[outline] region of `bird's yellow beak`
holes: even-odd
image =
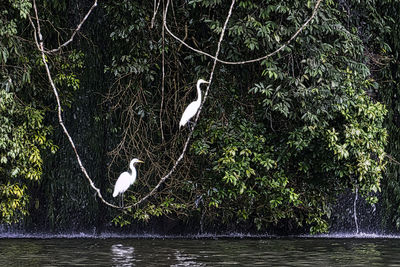
[[[143,161],[139,160],[138,159],[137,163],[145,163]]]

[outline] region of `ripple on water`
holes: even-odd
[[[191,239],[173,238],[116,238],[89,238],[85,234],[83,238],[79,235],[72,238],[25,238],[6,238],[0,239],[0,261],[3,266],[141,266],[267,266],[362,266],[368,265],[383,266],[393,265],[400,262],[400,238],[327,238],[323,236],[316,238],[305,237],[279,238],[229,238],[225,236],[220,238],[195,238]]]

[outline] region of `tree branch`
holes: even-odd
[[[385,154],[385,155],[389,160],[397,165],[400,165],[400,162],[395,159],[394,157],[389,154]]]
[[[163,22],[166,30],[171,36],[183,45],[195,52],[204,55],[213,59],[220,63],[232,65],[239,65],[252,63],[261,61],[266,59],[276,54],[282,50],[290,44],[303,30],[312,20],[315,16],[318,8],[323,0],[317,0],[317,2],[310,17],[295,33],[295,34],[280,47],[274,51],[262,57],[254,59],[242,61],[235,61],[237,62],[230,61],[226,61],[219,59],[214,56],[210,54],[195,48],[189,45],[181,39],[171,32],[167,25],[166,18],[168,11],[169,1],[167,1],[166,9],[164,18]]]
[[[54,94],[56,98],[58,111],[58,119],[60,124],[72,147],[82,172],[86,178],[89,182],[90,186],[95,190],[97,195],[102,201],[102,202],[111,207],[116,208],[121,208],[110,203],[104,199],[101,193],[99,188],[97,188],[87,172],[85,168],[82,163],[81,159],[74,143],[73,140],[64,124],[62,117],[62,109],[60,100],[58,92],[53,80],[46,58],[44,46],[43,39],[41,32],[41,28],[38,14],[35,0],[33,0],[33,6],[35,13],[36,27],[30,16],[29,19],[32,26],[35,31],[34,38],[36,44],[40,52],[42,57],[42,61],[45,67],[48,79],[52,88]],[[39,41],[37,37],[37,36],[39,36]],[[83,22],[79,24],[82,25]]]
[[[45,51],[42,52],[49,53],[53,53],[57,52],[67,45],[72,42],[75,36],[79,31],[82,26],[89,16],[94,8],[97,6],[97,0],[95,0],[93,4],[89,10],[80,23],[79,23],[74,31],[71,36],[69,40],[68,40],[62,44],[57,48],[51,50]],[[35,13],[37,13],[37,10],[35,10]]]
[[[164,0],[159,0],[158,4],[157,5],[156,0],[154,0],[154,7],[153,16],[151,20],[151,24],[150,28],[153,28],[154,26],[155,18],[157,14],[161,1],[162,1]]]

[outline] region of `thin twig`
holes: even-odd
[[[162,72],[161,91],[161,100],[159,117],[160,119],[160,127],[162,142],[164,142],[164,135],[163,130],[162,117],[164,101],[165,80],[165,30],[163,26],[162,28]],[[163,7],[163,16],[165,11]],[[162,0],[160,0],[161,3]],[[164,6],[164,1],[163,4]]]
[[[214,56],[210,54],[200,50],[193,47],[188,44],[171,32],[167,25],[166,19],[164,18],[164,26],[167,32],[175,39],[183,45],[195,52],[204,55],[224,64],[235,65],[247,64],[261,61],[266,59],[276,54],[282,50],[290,44],[303,30],[312,20],[315,16],[317,12],[317,10],[322,0],[317,0],[317,2],[310,17],[295,33],[295,34],[280,47],[274,51],[262,57],[254,59],[242,61],[226,61],[219,59]],[[167,16],[169,1],[167,1],[165,15],[165,17]]]
[[[57,52],[62,48],[66,46],[73,41],[73,40],[75,36],[79,31],[82,26],[89,16],[94,8],[97,6],[97,0],[95,0],[93,4],[87,13],[82,20],[78,25],[72,34],[69,40],[68,40],[62,44],[57,48],[51,50],[45,51],[42,52],[49,53],[53,53]],[[37,10],[34,11],[37,12]]]
[[[385,154],[386,157],[391,161],[398,165],[400,165],[400,162],[398,161],[389,154]]]
[[[356,234],[359,234],[359,229],[357,215],[357,208],[358,192],[358,186],[356,186],[355,192],[355,196],[353,206],[353,215],[355,223],[356,229]]]
[[[154,26],[155,18],[159,8],[161,1],[162,1],[164,0],[159,0],[158,4],[157,5],[156,0],[154,0],[154,5],[153,16],[151,20],[151,28],[155,27]]]

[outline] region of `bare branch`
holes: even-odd
[[[102,202],[111,207],[116,208],[121,208],[117,206],[106,201],[101,194],[100,189],[96,187],[94,183],[90,177],[82,163],[81,159],[74,143],[73,140],[64,124],[62,117],[62,110],[58,92],[53,80],[46,58],[40,24],[35,0],[33,0],[33,6],[35,13],[36,27],[30,17],[30,21],[35,31],[34,38],[37,46],[41,54],[43,63],[45,67],[48,79],[53,90],[53,92],[56,98],[58,110],[58,118],[59,122],[73,149],[79,165],[83,174],[89,182],[90,186],[95,190],[97,195],[102,201]],[[39,36],[39,42],[36,36]]]
[[[73,41],[73,40],[75,36],[79,31],[82,26],[89,16],[94,8],[97,6],[97,0],[95,0],[93,4],[87,13],[78,25],[72,34],[69,40],[68,40],[62,44],[57,48],[50,50],[43,51],[46,53],[53,53],[57,52],[62,48],[66,46]],[[35,10],[35,13],[37,13],[37,10]]]
[[[151,26],[149,27],[153,28],[154,26],[155,18],[159,8],[161,1],[162,1],[164,0],[159,0],[158,4],[157,5],[156,0],[154,0],[154,7],[153,16],[151,20]]]
[[[385,154],[385,155],[389,160],[397,165],[400,165],[400,162],[395,159],[394,157],[389,154]]]
[[[166,28],[162,27],[162,73],[161,92],[161,100],[159,118],[160,116],[160,128],[162,140],[164,143],[164,136],[162,120],[162,116],[164,101],[165,81],[165,29]],[[163,15],[165,11],[163,8]],[[154,14],[154,15],[155,16],[157,14]],[[164,6],[164,1],[163,4]]]
[[[163,23],[166,30],[171,36],[183,45],[195,52],[204,55],[213,59],[220,63],[232,65],[239,65],[252,63],[261,61],[266,59],[276,54],[282,50],[290,44],[303,30],[312,20],[315,16],[318,8],[322,1],[323,0],[318,0],[309,19],[296,31],[294,35],[281,46],[274,51],[262,57],[254,59],[242,61],[235,61],[237,62],[230,61],[226,61],[219,59],[214,56],[210,54],[195,48],[189,45],[181,39],[171,32],[172,31],[168,28],[166,19],[168,11],[169,1],[167,1],[166,9],[164,18]]]

